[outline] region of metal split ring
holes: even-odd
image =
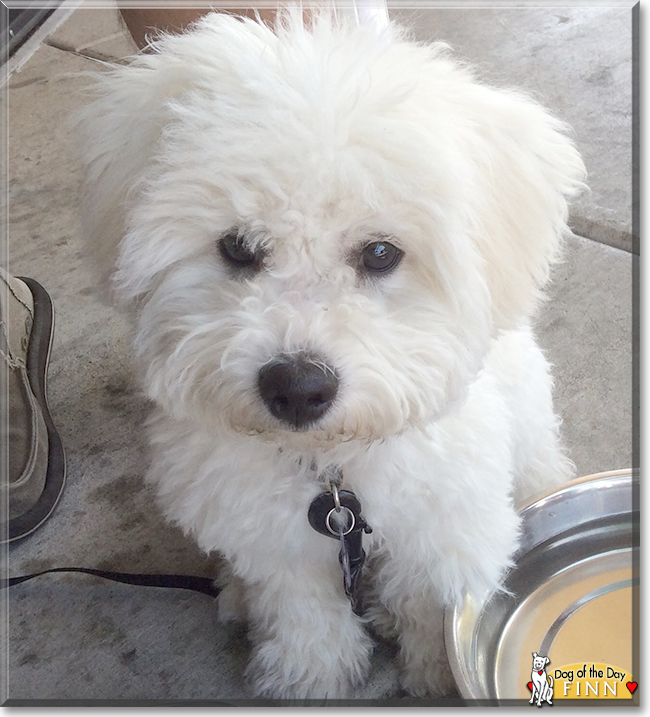
[[[325,521],[327,529],[335,536],[347,535],[354,529],[356,521],[354,514],[351,509],[345,506],[341,506],[339,502],[339,509],[335,508],[331,509],[328,513]],[[334,529],[331,522],[332,514],[337,514],[339,520],[343,511],[345,511],[349,517],[349,526],[347,529],[343,530]],[[335,493],[335,503],[339,493]]]

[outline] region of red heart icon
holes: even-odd
[[[532,682],[528,682],[527,685],[528,688],[531,692],[533,688],[533,686]]]
[[[638,684],[637,682],[627,682],[626,685],[632,695],[637,688]]]
[[[539,670],[538,673],[540,675],[544,674],[543,673],[543,670]]]

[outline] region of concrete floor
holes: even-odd
[[[52,295],[58,316],[49,380],[51,407],[67,452],[68,488],[52,519],[31,538],[10,548],[8,573],[15,575],[61,565],[79,565],[134,572],[178,572],[213,575],[218,561],[201,555],[192,543],[162,521],[141,478],[147,459],[140,428],[147,410],[130,373],[127,321],[97,297],[94,278],[83,260],[78,221],[78,187],[80,174],[68,121],[70,113],[84,102],[82,71],[100,69],[96,59],[120,59],[134,50],[113,9],[79,9],[44,43],[8,84],[10,181],[9,270],[38,279]],[[537,325],[540,340],[556,369],[556,406],[564,419],[564,435],[580,475],[632,466],[632,271],[637,257],[632,254],[631,95],[631,9],[570,7],[557,9],[403,10],[396,14],[423,40],[445,39],[495,84],[525,87],[573,126],[590,173],[591,193],[576,203],[570,222],[577,234],[568,243],[565,262],[555,268],[553,284]],[[12,700],[234,700],[254,698],[240,677],[249,650],[244,632],[219,626],[210,598],[188,593],[121,586],[76,576],[47,577],[10,590],[8,697]],[[399,694],[393,646],[381,644],[375,655],[371,678],[358,697],[382,699]]]

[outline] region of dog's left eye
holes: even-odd
[[[399,263],[403,256],[403,252],[392,244],[384,241],[378,241],[367,245],[363,250],[361,256],[361,262],[362,266],[367,272],[376,273],[384,273],[393,270]]]
[[[261,253],[253,251],[245,242],[244,237],[235,232],[231,232],[222,237],[218,242],[218,247],[223,258],[234,267],[239,268],[257,268],[261,263],[262,258]]]

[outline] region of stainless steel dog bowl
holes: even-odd
[[[621,678],[617,698],[631,698],[623,680],[632,680],[633,660],[638,623],[634,624],[634,613],[638,600],[638,476],[627,470],[599,474],[578,479],[555,491],[533,501],[522,508],[523,538],[515,562],[505,581],[507,592],[487,594],[479,599],[468,598],[447,611],[445,618],[445,642],[452,669],[460,694],[465,699],[507,704],[512,700],[530,699],[531,692],[526,684],[531,680],[532,652],[550,657],[549,674],[564,665],[601,663],[618,667],[627,672],[627,677]],[[556,678],[555,700],[566,690],[570,699],[575,683],[562,689]]]

